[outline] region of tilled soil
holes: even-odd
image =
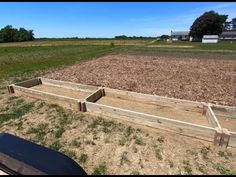
[[[45,77],[54,79],[87,84],[91,85],[102,86],[144,93],[177,98],[196,101],[201,101],[219,104],[234,106],[236,105],[235,97],[236,79],[236,60],[211,59],[186,58],[182,59],[173,57],[156,56],[122,55],[110,55],[86,62],[49,73]]]

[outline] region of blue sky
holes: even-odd
[[[236,17],[236,2],[128,2],[61,2],[0,2],[0,28],[1,28],[9,24],[16,28],[23,27],[34,30],[35,37],[113,37],[117,35],[140,36],[156,36],[164,34],[170,34],[170,31],[183,30],[189,30],[190,27],[195,19],[206,11],[214,10],[221,14],[228,14],[230,19]]]

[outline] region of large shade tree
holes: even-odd
[[[33,30],[27,30],[23,28],[19,28],[19,30],[15,28],[14,29],[11,25],[7,25],[7,26],[1,29],[0,32],[0,42],[15,42],[28,41],[32,41],[34,38]]]
[[[202,35],[217,35],[221,34],[228,16],[229,15],[221,15],[214,11],[209,11],[207,12],[206,12],[195,20],[192,25],[190,29],[190,36],[191,36],[196,39],[200,39],[204,36]]]

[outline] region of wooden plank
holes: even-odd
[[[32,89],[33,88],[26,88],[18,86],[13,86],[16,94],[19,95],[25,95],[34,98],[46,101],[52,104],[57,104],[64,107],[75,110],[80,110],[80,100],[63,96],[45,92]]]
[[[89,95],[85,100],[89,102],[95,102],[103,96],[103,89],[98,89],[98,90]]]
[[[216,127],[220,129],[221,129],[221,126],[213,111],[212,110],[210,105],[209,104],[205,107],[207,107],[206,114],[206,116],[210,125],[214,128],[216,128]]]
[[[76,90],[79,90],[87,92],[93,92],[99,89],[98,87],[82,84],[70,82],[64,81],[55,80],[46,78],[40,78],[43,84],[55,86],[65,88]]]
[[[212,104],[211,107],[216,116],[223,116],[223,117],[236,119],[236,107],[231,106],[227,106],[219,105]]]
[[[15,84],[15,85],[23,87],[28,88],[41,84],[41,80],[39,78],[36,78],[28,80],[21,82]]]
[[[108,96],[111,94],[117,94],[122,95],[126,97],[129,97],[134,100],[139,101],[149,102],[152,103],[161,102],[177,107],[181,107],[189,110],[199,108],[199,110],[203,111],[203,102],[198,102],[186,100],[181,99],[171,98],[155,95],[139,93],[135,92],[113,89],[105,87],[104,90],[105,90],[105,94]]]
[[[204,126],[190,123],[177,120],[170,119],[158,116],[151,115],[132,111],[127,110],[100,104],[88,102],[86,102],[86,107],[88,112],[102,114],[120,119],[133,122],[151,127],[158,128],[189,136],[198,138],[210,141],[213,141],[215,130],[214,128]]]
[[[236,132],[231,132],[230,130],[229,134],[230,132],[229,145],[229,146],[234,147],[236,147]]]

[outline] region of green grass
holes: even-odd
[[[49,147],[50,148],[54,150],[59,151],[62,147],[61,143],[58,141],[60,140],[56,140],[56,141],[52,143]]]
[[[88,159],[88,155],[86,154],[81,154],[79,158],[79,162],[82,164],[86,163]]]
[[[183,162],[184,166],[184,170],[188,175],[192,175],[192,170],[191,166],[189,162],[189,160],[184,160]]]
[[[0,124],[1,124],[10,120],[19,118],[21,117],[31,110],[34,106],[34,104],[32,103],[29,103],[25,104],[19,107],[15,106],[11,112],[7,113],[0,114]]]
[[[32,128],[28,129],[27,134],[35,134],[34,141],[38,142],[42,142],[43,141],[45,136],[46,136],[48,129],[48,124],[46,123],[41,123],[39,124],[35,127],[30,127]]]
[[[133,129],[130,125],[129,127],[127,127],[124,133],[124,135],[127,139],[134,131],[134,127]]]
[[[220,41],[219,43],[213,44],[209,43],[209,44],[198,42],[182,41],[173,41],[172,43],[168,43],[163,41],[157,41],[153,44],[158,45],[170,45],[177,46],[175,45],[182,46],[194,46],[194,49],[212,50],[236,50],[236,44],[235,42],[233,43],[232,44],[226,41]]]
[[[134,137],[135,139],[135,144],[140,145],[145,145],[145,144],[142,139],[142,138],[135,135]]]
[[[161,155],[161,151],[158,147],[156,150],[155,148],[155,154],[157,159],[162,160],[163,160],[162,153]]]
[[[218,154],[220,157],[224,157],[225,159],[229,159],[229,157],[232,157],[232,153],[225,151],[219,151]]]
[[[131,172],[130,175],[140,175],[139,171],[135,170]]]
[[[67,149],[63,149],[62,152],[63,153],[69,157],[75,160],[77,158],[76,155],[75,151]]]
[[[236,50],[225,50],[214,48],[216,49],[200,48],[169,48],[163,47],[165,48],[153,47],[144,47],[136,46],[132,48],[126,52],[130,54],[141,55],[151,55],[167,57],[173,57],[181,59],[186,58],[190,58],[209,59],[226,59],[235,60],[236,56]]]
[[[208,154],[210,151],[210,146],[206,146],[202,148],[200,152],[201,152],[203,159],[206,159],[204,160],[208,159]]]
[[[119,46],[121,47],[103,46],[104,45],[96,46],[75,46],[53,46],[19,47],[0,47],[0,81],[5,80],[9,78],[15,78],[15,81],[19,81],[28,78],[34,77],[40,74],[41,71],[46,71],[50,69],[57,68],[62,66],[71,65],[77,62],[80,62],[105,55],[114,52],[119,52],[129,47],[125,47]]]
[[[59,118],[58,128],[59,129],[55,130],[54,134],[56,138],[60,138],[65,131],[66,124],[67,126],[71,121],[70,117],[71,117],[64,109],[64,108],[56,104],[50,104],[49,107],[51,109],[56,109],[57,115]]]
[[[88,125],[88,128],[94,130],[98,128],[98,127],[102,127],[101,128],[104,133],[110,133],[115,130],[118,126],[115,122],[111,121],[108,121],[101,118],[99,118],[95,120],[94,119],[92,123]]]
[[[221,175],[234,175],[233,172],[232,172],[228,169],[223,166],[222,164],[218,163],[214,164],[213,163],[213,168],[218,171]]]
[[[79,137],[78,139],[74,139],[72,142],[72,145],[78,148],[82,145],[81,144]]]
[[[93,172],[92,175],[105,175],[107,170],[107,168],[105,164],[103,164],[105,163],[101,164],[95,167]]]

